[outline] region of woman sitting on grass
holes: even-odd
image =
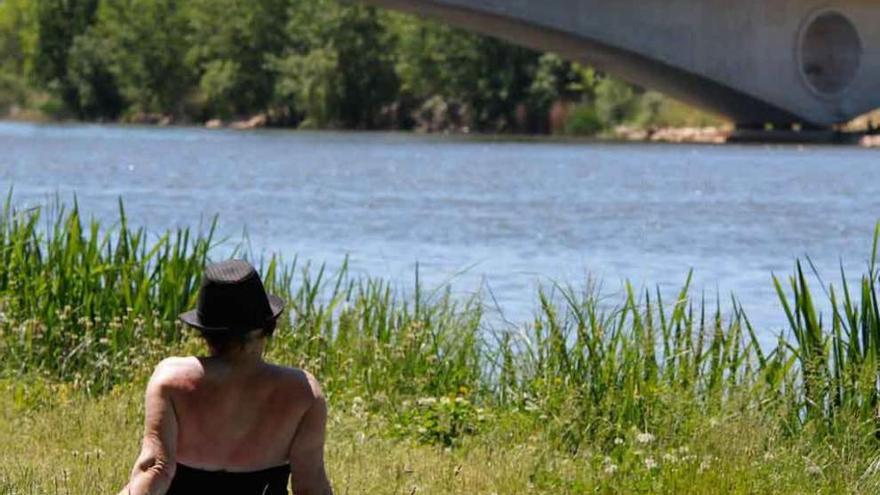
[[[199,296],[198,309],[180,315],[182,321],[199,330],[210,348],[210,357],[168,358],[158,365],[147,387],[143,446],[128,483],[119,495],[193,495],[197,494],[274,495],[287,494],[291,474],[295,495],[332,494],[323,459],[327,406],[317,381],[305,371],[272,365],[263,360],[264,347],[283,309],[283,302],[280,298],[266,294],[258,274],[248,262],[228,261],[206,267]]]

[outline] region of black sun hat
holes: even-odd
[[[207,333],[243,333],[263,327],[269,322],[279,317],[284,308],[284,301],[276,296],[267,294],[258,273],[250,263],[240,260],[230,260],[206,266],[199,293],[197,308],[179,315],[179,319],[188,325]]]

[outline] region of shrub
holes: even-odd
[[[582,104],[575,107],[574,111],[569,116],[566,123],[566,133],[572,135],[591,136],[599,133],[606,127],[597,112],[595,106],[586,104]]]

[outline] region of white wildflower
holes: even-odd
[[[653,434],[646,432],[640,433],[636,436],[636,441],[640,444],[646,445],[654,442],[655,438]]]
[[[805,458],[807,465],[805,469],[806,473],[813,476],[822,476],[823,472],[822,468],[817,464],[811,460],[807,458]]]
[[[619,446],[624,444],[624,439],[620,437],[616,437],[614,440],[614,445]]]
[[[647,457],[644,462],[647,469],[652,470],[658,467],[658,465],[654,459],[652,458],[654,457]]]
[[[604,471],[605,475],[612,475],[616,473],[619,469],[617,465],[612,463],[605,466]]]
[[[711,465],[711,458],[709,457],[704,457],[699,467],[698,472],[702,473],[710,469]]]

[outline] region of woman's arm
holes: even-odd
[[[324,461],[324,449],[327,414],[327,406],[326,401],[317,382],[311,375],[307,375],[314,399],[311,405],[303,417],[298,427],[290,448],[289,459],[292,471],[294,495],[332,495],[332,489],[325,470]]]
[[[164,495],[169,488],[175,472],[178,425],[170,394],[171,371],[167,362],[162,362],[156,369],[147,386],[145,404],[145,430],[141,452],[134,466],[129,483],[118,495]]]

